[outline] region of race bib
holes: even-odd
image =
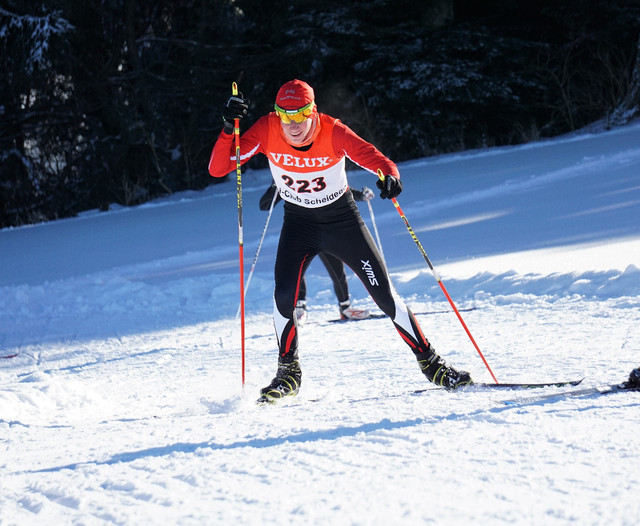
[[[331,164],[329,158],[308,158],[282,154],[277,163],[269,158],[270,168],[281,198],[291,203],[308,208],[317,208],[328,205],[340,198],[348,189],[344,158]]]

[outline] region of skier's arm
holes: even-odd
[[[384,180],[379,180],[375,183],[381,191],[380,197],[391,199],[400,194],[402,190],[402,184],[400,180],[400,175],[396,165],[372,145],[360,137],[344,124],[337,122],[334,129],[334,150],[341,151],[354,162],[363,168],[377,175],[379,169],[384,176]]]
[[[360,137],[348,127],[339,121],[335,123],[333,139],[334,151],[343,153],[356,164],[370,172],[377,174],[378,169],[382,170],[384,176],[390,175],[399,179],[400,175],[396,164],[385,156],[374,146]]]
[[[260,210],[265,211],[269,210],[271,207],[271,203],[273,199],[274,195],[277,190],[275,183],[272,183],[270,187],[266,191],[260,199],[259,204]],[[274,204],[278,203],[281,199],[279,193],[276,197]]]
[[[223,177],[236,169],[236,159],[234,145],[234,135],[226,133],[223,129],[220,133],[216,142],[213,148],[208,168],[210,175],[214,177]],[[267,124],[266,117],[260,119],[240,137],[241,164],[245,164],[254,154],[262,152],[262,142],[261,137],[266,136]]]

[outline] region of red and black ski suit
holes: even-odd
[[[320,252],[328,253],[343,261],[361,280],[380,309],[390,317],[400,335],[418,357],[428,349],[428,343],[413,315],[391,286],[386,268],[372,237],[361,216],[349,189],[345,168],[345,156],[374,175],[379,168],[384,174],[399,177],[397,166],[371,145],[338,120],[322,113],[318,114],[319,131],[312,144],[298,149],[285,140],[278,115],[273,112],[258,120],[240,139],[241,163],[245,162],[254,155],[261,153],[267,156],[274,181],[284,202],[284,216],[275,265],[274,322],[279,348],[279,360],[286,363],[297,359],[298,342],[296,318],[294,312],[302,276],[313,258]],[[224,177],[236,168],[234,136],[221,131],[213,150],[209,165],[209,173],[215,177]]]

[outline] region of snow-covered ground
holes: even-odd
[[[281,204],[274,212],[247,295],[245,389],[241,384],[237,224],[235,176],[229,182],[144,205],[44,224],[0,231],[0,356],[17,355],[0,361],[0,524],[381,524],[636,524],[640,511],[640,392],[567,399],[516,407],[498,404],[514,393],[414,391],[429,385],[388,319],[336,324],[336,301],[324,266],[314,261],[308,274],[310,320],[301,330],[302,390],[288,405],[257,407],[253,401],[275,373],[276,347],[272,326],[272,269],[282,212]],[[583,387],[623,381],[640,361],[640,125],[615,131],[564,138],[513,148],[498,148],[401,163],[405,186],[399,202],[453,298],[463,317],[499,381],[544,381],[585,377]],[[391,203],[377,198],[372,207],[395,286],[413,309],[435,348],[455,366],[468,369],[477,381],[492,380]],[[262,170],[243,175],[246,275],[250,268],[267,215],[256,205],[271,176]],[[351,273],[351,292],[356,304],[377,310]],[[357,170],[349,174],[352,187],[374,186],[375,176]],[[360,203],[364,219],[372,220],[367,205]]]

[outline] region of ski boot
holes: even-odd
[[[304,325],[307,320],[308,315],[306,301],[304,300],[298,300],[296,304],[295,311],[295,315],[297,320],[298,326]]]
[[[416,355],[422,372],[432,382],[447,389],[455,389],[459,387],[472,384],[473,382],[469,373],[465,371],[458,371],[452,367],[448,366],[444,360],[438,355],[430,344],[429,344],[426,352]]]
[[[285,397],[297,395],[301,384],[301,371],[299,362],[296,360],[290,363],[284,363],[279,361],[276,376],[269,385],[260,390],[261,397],[256,402],[260,404],[273,403]]]
[[[359,320],[366,319],[370,317],[370,312],[365,309],[360,309],[352,307],[349,299],[347,301],[339,303],[340,314],[341,320]]]
[[[631,371],[627,385],[628,385],[634,388],[640,388],[640,367]]]

